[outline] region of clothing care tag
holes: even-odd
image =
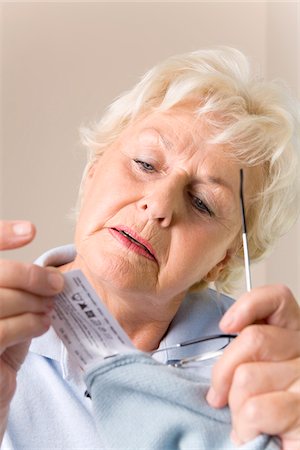
[[[76,359],[82,369],[96,360],[102,359],[108,356],[118,353],[125,353],[135,348],[129,338],[116,320],[110,313],[104,305],[81,271],[75,270],[64,274],[65,283],[64,290],[59,294],[55,296],[55,304],[52,316],[52,325],[56,332],[63,342],[67,349]]]

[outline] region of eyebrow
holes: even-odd
[[[234,196],[234,191],[232,187],[227,181],[222,178],[208,175],[205,179],[199,179],[197,180],[197,184],[211,184],[223,187],[230,191],[231,195]],[[171,150],[174,148],[174,144],[170,141],[155,128],[152,128],[158,133],[159,139],[159,144],[167,150]]]
[[[224,179],[220,177],[212,175],[204,175],[204,176],[200,178],[196,178],[194,184],[199,186],[211,186],[211,185],[215,186],[221,190],[224,194],[226,192],[225,196],[229,202],[229,198],[231,198],[231,202],[235,203],[235,190],[233,186],[228,182]]]
[[[159,145],[163,147],[164,147],[165,150],[172,150],[174,147],[173,143],[170,141],[164,136],[156,129],[154,130],[158,133],[159,139]]]
[[[212,184],[218,185],[227,188],[233,195],[234,193],[232,186],[227,182],[227,181],[222,178],[213,176],[207,176],[206,180],[204,182],[206,181],[207,183]]]

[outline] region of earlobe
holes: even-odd
[[[222,271],[223,267],[219,267],[219,265],[217,265],[202,279],[206,282],[209,283],[213,282],[217,280],[221,271]]]

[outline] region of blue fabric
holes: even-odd
[[[89,371],[86,378],[87,385],[92,397],[96,425],[107,448],[111,449],[150,450],[227,450],[236,448],[229,439],[231,429],[230,420],[230,413],[228,408],[217,410],[210,407],[204,399],[208,389],[207,380],[201,377],[198,373],[169,367],[155,361],[147,355],[142,353],[136,353],[109,358]],[[260,436],[252,441],[238,448],[242,450],[280,450],[277,439],[266,436]]]
[[[85,384],[76,385],[72,380],[64,379],[61,364],[55,360],[40,356],[31,352],[28,356],[18,375],[17,382],[17,391],[11,404],[8,426],[0,449],[5,450],[87,450],[104,449],[101,439],[97,432],[94,422],[91,400],[83,395],[86,389]]]
[[[72,365],[72,359],[52,328],[46,334],[33,340],[27,357],[18,374],[16,393],[11,404],[8,424],[1,450],[44,450],[81,449],[92,450],[106,449],[110,447],[103,444],[103,440],[111,439],[99,426],[99,418],[97,414],[98,433],[95,424],[91,400],[84,395],[86,386]],[[188,293],[160,344],[161,348],[196,337],[220,332],[218,324],[222,316],[234,300],[209,289],[196,293]],[[35,263],[45,266],[59,266],[72,261],[76,255],[75,246],[69,245],[51,250],[40,257]],[[114,403],[110,406],[111,418],[120,419],[116,430],[127,427],[129,418],[119,414],[119,397],[113,397]],[[120,384],[114,388],[117,393],[127,381],[121,378],[128,376],[129,385],[135,383],[132,377],[135,373],[140,376],[136,367],[132,373],[135,364],[124,365],[122,376],[119,371]],[[107,374],[103,374],[103,383],[116,383],[117,370],[113,371],[108,370],[112,361],[106,360],[103,365],[107,367]],[[151,359],[151,364],[140,366],[150,371],[144,377],[143,383],[155,378],[151,371],[155,372],[158,378],[162,366],[156,367]],[[136,409],[132,414],[147,415],[149,410],[144,404],[140,411]],[[134,432],[141,435],[142,431],[137,422]],[[100,377],[95,385],[101,394]],[[161,397],[158,397],[159,408],[163,407]],[[207,347],[204,351],[211,350],[211,343],[207,343]],[[209,371],[205,374],[207,378],[205,383],[209,383]],[[128,405],[124,403],[120,411],[124,411]],[[142,391],[137,389],[135,394],[139,397]],[[111,381],[107,380],[110,373],[112,377]],[[172,385],[166,380],[167,388]],[[104,418],[105,428],[108,420]],[[124,448],[122,442],[118,449]],[[166,405],[172,404],[172,398]],[[109,429],[114,434],[113,426]],[[163,358],[160,353],[157,358]],[[157,411],[151,417],[156,417]],[[211,450],[210,446],[204,450]],[[145,447],[141,445],[139,450]]]

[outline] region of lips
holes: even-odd
[[[129,228],[127,227],[121,226],[117,226],[119,227],[112,227],[112,230],[116,231],[134,244],[138,246],[145,251],[156,261],[157,261],[156,255],[154,250],[149,242],[144,239],[135,232]]]

